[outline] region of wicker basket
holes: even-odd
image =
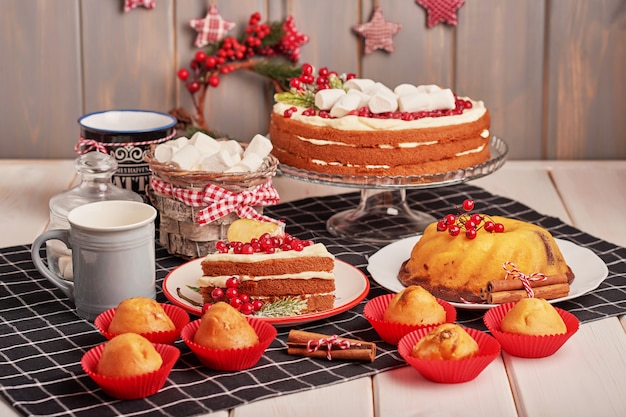
[[[188,259],[193,259],[202,257],[215,250],[215,243],[226,238],[227,230],[230,224],[238,218],[237,213],[231,213],[207,224],[199,225],[196,221],[197,213],[205,207],[192,207],[170,196],[160,194],[147,185],[146,194],[159,213],[159,242],[171,254]],[[278,161],[274,156],[270,155],[265,158],[261,167],[255,173],[232,173],[197,171],[186,171],[158,161],[154,158],[153,149],[146,152],[145,159],[154,175],[159,179],[168,183],[174,187],[202,191],[207,185],[212,184],[236,193],[250,190],[257,186],[267,183],[276,173]],[[263,206],[256,206],[252,208],[262,215]]]

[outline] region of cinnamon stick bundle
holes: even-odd
[[[525,289],[519,290],[505,290],[493,292],[486,292],[486,301],[490,304],[501,304],[519,301],[520,299],[529,297]],[[558,283],[560,284],[555,284],[537,287],[533,288],[534,296],[536,298],[542,298],[548,300],[563,297],[569,295],[570,287],[568,283]]]
[[[376,344],[354,339],[342,338],[335,335],[331,336],[317,333],[308,332],[292,329],[289,333],[287,342],[288,350],[288,354],[293,355],[317,358],[326,358],[329,360],[359,360],[373,362],[376,354]]]
[[[506,279],[504,280],[496,280],[487,282],[486,291],[488,293],[503,291],[520,290],[524,288],[521,279]],[[555,275],[546,276],[544,280],[529,280],[529,284],[533,289],[537,287],[559,284],[568,283],[568,277],[564,274],[557,274]]]

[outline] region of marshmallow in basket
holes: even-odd
[[[234,173],[239,172],[254,172],[258,170],[273,148],[269,139],[259,134],[254,136],[244,151],[240,143],[234,140],[217,140],[201,132],[196,132],[191,138],[181,137],[157,145],[154,151],[154,156],[159,162],[174,165],[182,170],[195,171],[222,172]]]

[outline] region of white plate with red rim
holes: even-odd
[[[352,308],[361,302],[369,292],[370,286],[368,278],[357,268],[345,262],[335,259],[335,303],[332,309],[321,312],[291,316],[279,317],[257,317],[277,327],[302,324],[334,316]],[[201,262],[203,258],[199,258],[181,265],[170,272],[165,278],[163,284],[163,293],[170,302],[184,309],[189,313],[200,316],[202,312],[201,306],[202,298],[199,293],[188,287],[196,287],[198,278],[202,276]]]
[[[568,265],[574,273],[575,277],[571,285],[569,294],[565,297],[549,300],[550,304],[575,298],[585,294],[597,288],[608,275],[608,269],[605,263],[594,253],[589,249],[563,239],[555,239]],[[405,287],[397,277],[402,263],[408,259],[415,244],[422,236],[418,235],[396,241],[382,248],[369,258],[368,271],[376,282],[383,287],[395,293],[402,291]],[[449,302],[454,306],[461,309],[484,310],[497,306],[498,304]]]

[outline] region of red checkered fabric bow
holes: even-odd
[[[151,9],[155,8],[156,3],[155,0],[125,0],[124,3],[124,11],[127,12],[139,6],[142,6],[146,8]]]
[[[201,225],[209,223],[234,212],[241,218],[247,218],[262,221],[278,222],[276,220],[258,213],[252,206],[265,206],[277,204],[280,199],[277,191],[272,185],[270,180],[249,190],[238,193],[232,192],[212,184],[207,185],[202,191],[175,187],[153,176],[151,180],[151,186],[154,191],[163,195],[171,196],[191,207],[197,207],[208,206],[197,213],[196,222]]]

